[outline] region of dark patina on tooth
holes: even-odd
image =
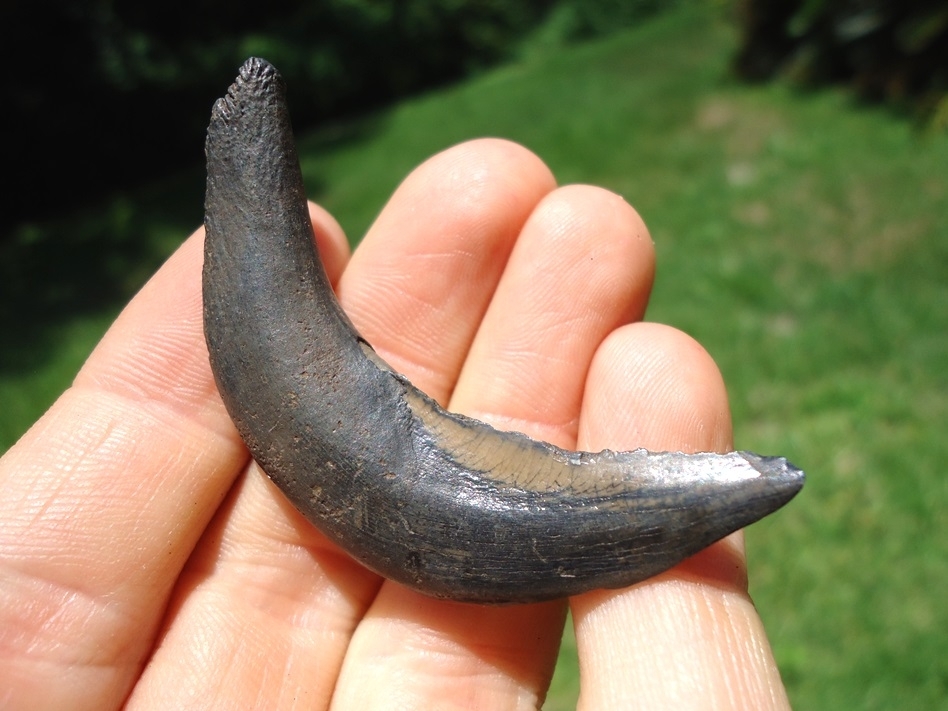
[[[203,279],[205,332],[215,379],[229,413],[255,459],[295,506],[333,541],[373,571],[432,596],[472,602],[514,604],[563,597],[594,589],[627,586],[658,574],[723,537],[779,509],[801,489],[805,476],[784,459],[747,453],[572,452],[448,412],[384,364],[361,337],[338,305],[314,246],[301,175],[280,75],[264,60],[249,59],[226,97],[215,103],[207,137],[206,243]]]

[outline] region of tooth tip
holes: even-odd
[[[751,452],[743,451],[738,453],[746,461],[763,477],[767,478],[775,487],[785,491],[791,496],[801,490],[805,482],[805,472],[791,463],[785,457],[773,456],[763,456]]]
[[[237,77],[228,89],[226,95],[216,101],[213,108],[211,125],[220,120],[225,122],[241,116],[243,105],[249,102],[265,101],[267,96],[283,90],[283,80],[277,69],[263,58],[250,57],[241,65]]]
[[[253,81],[280,75],[275,67],[266,60],[258,57],[249,57],[241,66],[239,72],[239,77],[245,81]]]

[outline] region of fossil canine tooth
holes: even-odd
[[[444,410],[380,360],[339,307],[313,245],[303,186],[280,75],[264,60],[249,59],[225,97],[215,104],[207,136],[206,246],[203,277],[205,331],[214,375],[226,407],[255,459],[290,500],[316,527],[371,570],[432,596],[484,603],[528,602],[567,596],[597,588],[626,586],[660,573],[719,539],[781,507],[803,487],[803,473],[782,459],[738,451],[726,455],[606,451],[595,453],[566,451]]]

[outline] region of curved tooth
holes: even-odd
[[[630,585],[665,570],[717,540],[781,507],[801,489],[804,474],[784,460],[741,452],[727,455],[605,451],[598,453],[570,452],[448,412],[387,367],[358,334],[338,305],[316,252],[281,80],[273,66],[252,58],[213,110],[207,140],[206,244],[204,274],[205,330],[215,379],[229,412],[255,459],[298,509],[317,527],[371,570],[428,594],[457,600],[494,603],[527,602],[566,596],[596,588]]]

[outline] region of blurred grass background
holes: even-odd
[[[948,443],[948,134],[925,131],[888,109],[860,105],[839,90],[800,92],[780,83],[754,87],[734,81],[729,71],[738,36],[720,12],[697,3],[602,39],[565,49],[538,33],[517,60],[451,87],[298,137],[310,196],[332,211],[356,243],[400,179],[423,159],[457,141],[486,134],[519,140],[546,160],[562,182],[598,183],[621,193],[642,213],[656,242],[659,270],[648,319],[670,323],[694,335],[715,356],[729,386],[738,448],[784,454],[808,472],[807,487],[787,508],[747,531],[752,589],[795,708],[812,709],[948,708],[948,481],[943,473]],[[22,260],[25,295],[57,290],[89,296],[105,274],[133,290],[202,219],[203,173],[197,168],[52,222],[21,226],[6,258]],[[0,452],[8,447],[65,387],[122,304],[109,291],[92,307],[36,323],[27,303],[8,305],[0,367]],[[572,708],[579,690],[575,648],[568,632],[546,709]],[[63,254],[55,236],[71,234]]]

